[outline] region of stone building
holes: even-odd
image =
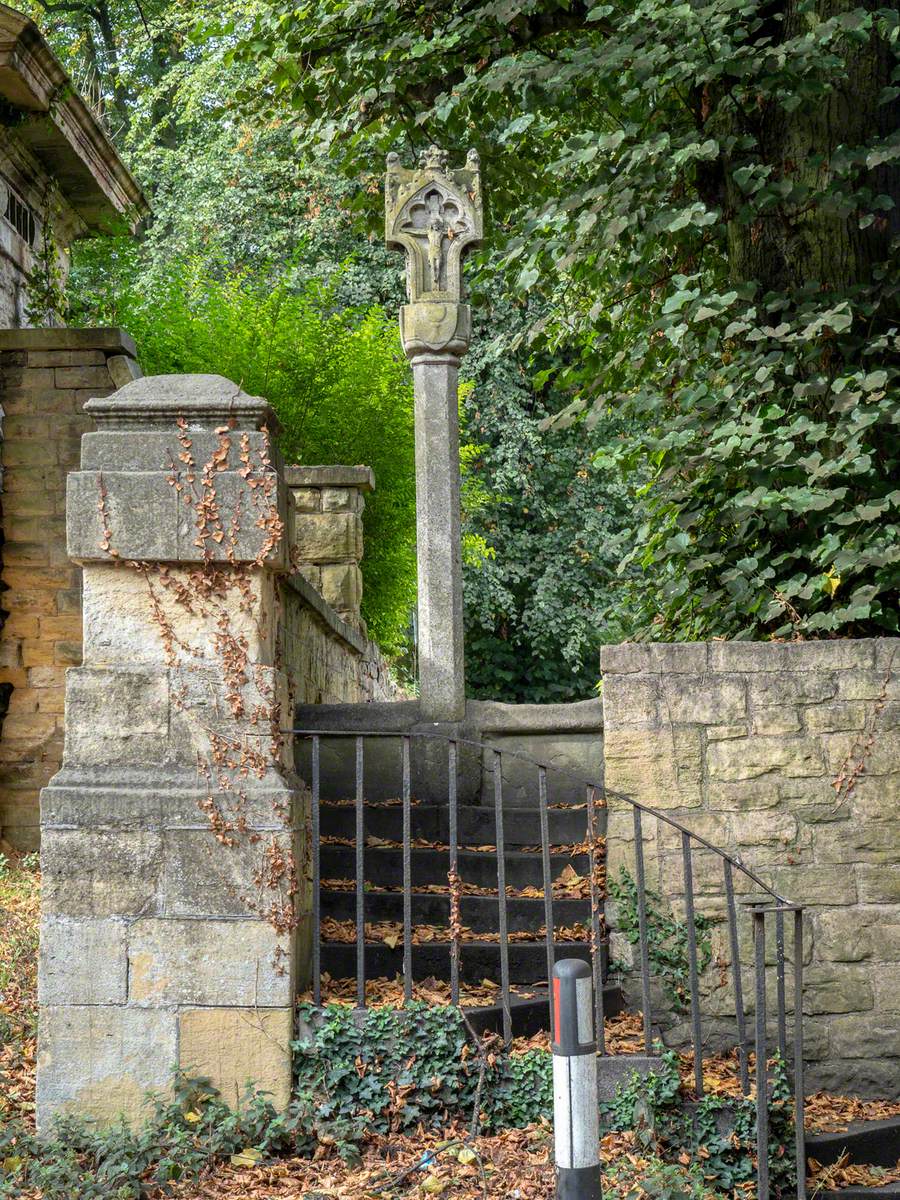
[[[142,192],[117,153],[98,118],[76,91],[33,21],[13,9],[0,4],[0,382],[4,440],[2,446],[2,630],[0,642],[0,836],[22,849],[36,846],[38,792],[58,767],[62,748],[63,677],[67,664],[80,662],[80,572],[65,553],[65,478],[77,461],[80,434],[92,425],[81,411],[86,398],[109,393],[136,373],[134,344],[118,331],[28,327],[60,325],[54,301],[68,275],[69,249],[74,239],[134,227],[150,211]]]
[[[21,13],[0,3],[0,215],[0,328],[15,328],[43,322],[29,319],[28,280],[41,270],[41,251],[45,247],[61,283],[68,272],[68,248],[76,238],[103,232],[124,218],[131,227],[149,210],[140,189],[115,150],[100,121],[77,92],[35,24]]]

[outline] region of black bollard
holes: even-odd
[[[589,964],[579,959],[562,959],[554,965],[552,985],[552,1034],[555,1156],[557,1171],[557,1200],[602,1200],[599,1154],[599,1122],[597,1076],[597,1050],[594,1026],[594,1006],[592,972]]]

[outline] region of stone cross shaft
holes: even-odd
[[[463,301],[462,259],[466,252],[482,240],[483,220],[479,157],[470,150],[464,168],[448,170],[446,153],[433,146],[422,155],[418,168],[402,168],[396,154],[388,155],[385,196],[387,246],[406,251],[408,303],[399,310],[402,344],[414,370],[420,711],[424,720],[456,721],[465,714],[461,561],[458,401],[458,369],[471,337],[471,311]]]

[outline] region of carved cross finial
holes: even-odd
[[[459,303],[463,298],[462,259],[466,251],[481,241],[483,222],[479,162],[476,152],[470,151],[463,168],[448,169],[448,153],[433,144],[421,154],[418,168],[403,168],[396,153],[388,155],[386,186],[386,238],[388,246],[406,251],[409,302]]]
[[[447,169],[449,155],[447,151],[441,149],[436,144],[432,144],[425,150],[421,152],[419,161],[420,167],[423,170],[445,173]]]

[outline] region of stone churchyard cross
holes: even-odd
[[[458,721],[465,716],[461,559],[458,403],[458,370],[471,338],[471,310],[465,302],[461,264],[464,254],[482,240],[483,218],[478,154],[469,150],[464,168],[448,170],[447,153],[433,146],[422,154],[418,168],[403,168],[396,153],[388,155],[385,196],[387,246],[406,251],[408,303],[400,309],[400,330],[404,350],[412,365],[414,384],[417,526],[420,716],[427,721]]]

